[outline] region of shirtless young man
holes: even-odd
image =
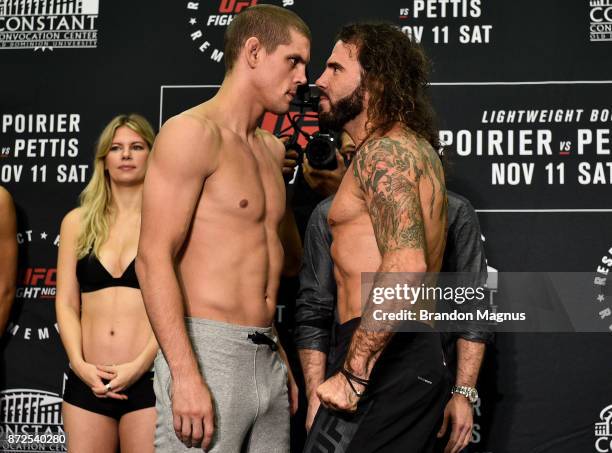
[[[390,329],[372,330],[372,302],[369,298],[362,311],[361,280],[363,272],[435,272],[440,270],[445,246],[447,202],[443,170],[435,150],[438,146],[437,131],[432,124],[432,112],[424,92],[427,80],[427,61],[421,50],[392,25],[356,24],[342,28],[324,72],[316,82],[321,92],[320,119],[332,129],[343,128],[357,145],[356,154],[343,179],[328,216],[333,238],[331,250],[335,266],[339,321],[332,358],[334,373],[317,388],[317,395],[321,403],[307,442],[306,452],[327,451],[356,453],[387,452],[426,452],[432,449],[450,390],[450,379],[444,362],[440,337],[424,325],[419,333],[394,333]],[[378,274],[373,284],[384,287],[385,276]]]
[[[286,113],[299,85],[306,83],[305,68],[310,56],[310,30],[294,12],[264,4],[243,10],[227,28],[225,50],[226,76],[216,97],[169,120],[162,128],[155,143],[145,183],[142,226],[137,265],[146,308],[163,353],[155,362],[155,385],[158,413],[156,442],[157,452],[191,451],[188,447],[201,445],[207,452],[234,453],[242,452],[287,453],[289,446],[289,378],[292,410],[297,400],[296,390],[284,357],[280,358],[272,326],[283,256],[277,230],[285,208],[284,184],[281,172],[285,149],[279,140],[256,127],[264,112]]]

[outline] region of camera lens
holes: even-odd
[[[322,169],[333,170],[337,168],[337,163],[335,153],[335,143],[333,137],[327,134],[316,134],[309,142],[306,148],[305,153],[308,159],[310,166],[315,169]]]

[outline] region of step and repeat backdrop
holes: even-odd
[[[490,272],[591,272],[600,297],[582,301],[586,310],[602,326],[598,333],[532,334],[500,334],[488,349],[479,384],[480,391],[470,452],[612,452],[612,292],[605,286],[612,263],[612,0],[539,0],[408,0],[364,1],[281,0],[268,2],[296,11],[313,31],[311,82],[315,81],[334,43],[335,33],[343,23],[361,20],[390,21],[425,47],[433,62],[431,93],[439,118],[442,139],[450,161],[448,187],[469,199],[479,215]],[[223,78],[223,32],[238,11],[258,1],[216,0],[193,1],[0,0],[0,183],[12,193],[18,210],[19,278],[15,307],[0,346],[0,439],[9,434],[62,434],[61,405],[67,363],[58,332],[54,311],[56,260],[60,220],[73,206],[90,175],[95,139],[106,123],[117,113],[139,112],[158,127],[171,116],[212,96]],[[283,300],[278,310],[278,322],[291,326],[292,300]],[[267,115],[262,126],[278,132],[287,121]],[[47,451],[63,450],[56,444]],[[316,120],[307,126],[316,131]]]

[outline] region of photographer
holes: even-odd
[[[288,189],[288,195],[291,199],[290,206],[295,216],[296,223],[303,241],[308,221],[315,207],[323,200],[336,192],[345,173],[349,162],[355,148],[347,134],[340,134],[340,149],[335,149],[334,143],[338,141],[333,133],[315,136],[315,142],[306,152],[302,151],[299,152],[289,144],[285,156],[283,173],[289,182]],[[326,143],[328,136],[331,140],[331,146]],[[309,153],[314,159],[309,160]]]
[[[347,141],[346,150],[342,145],[340,151],[336,150],[335,154],[337,167],[332,170],[313,168],[309,162],[307,156],[304,156],[301,172],[302,176],[308,187],[325,199],[337,191],[343,176],[346,171],[347,166],[345,162],[345,156],[354,154],[355,147],[346,133],[341,134],[341,145]],[[289,175],[293,173],[298,162],[299,157],[298,152],[292,149],[288,149],[286,153],[283,171],[284,175]]]

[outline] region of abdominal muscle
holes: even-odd
[[[127,287],[109,287],[94,292],[81,294],[82,305],[81,312],[82,343],[84,359],[87,363],[107,365],[115,365],[132,361],[142,352],[153,333],[146,314],[140,290]]]
[[[367,289],[362,287],[362,272],[376,273],[382,261],[370,225],[356,225],[341,225],[333,228],[334,238],[331,250],[334,263],[334,272],[337,285],[338,303],[338,319],[341,324],[360,316],[362,312],[362,289]]]
[[[262,224],[256,227],[250,225],[240,232],[228,227],[206,234],[198,235],[194,232],[179,265],[179,278],[185,301],[185,312],[187,316],[246,326],[266,327],[271,325],[274,318],[279,280],[283,258],[283,251],[277,233]]]

